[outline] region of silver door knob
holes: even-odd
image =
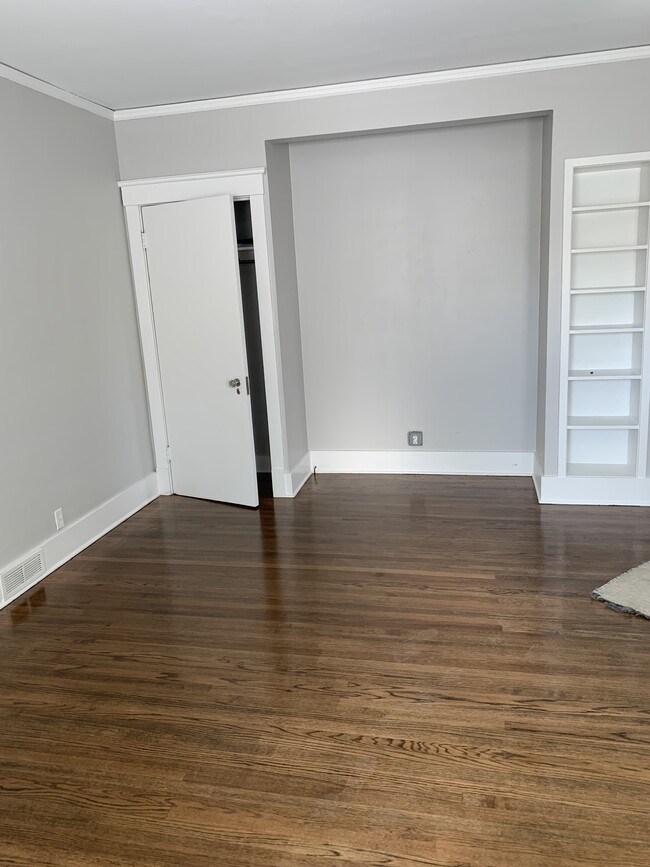
[[[235,378],[228,381],[228,383],[229,387],[234,388],[239,388],[241,387],[241,383],[239,378]]]

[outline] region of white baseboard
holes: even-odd
[[[12,596],[4,599],[0,598],[0,608],[17,598],[45,577],[159,496],[157,473],[152,473],[146,477],[118,494],[36,546],[34,550],[41,549],[43,553],[44,569],[30,584],[21,586],[20,590]],[[0,570],[4,574],[28,556],[29,552],[24,557]]]
[[[158,494],[167,496],[172,494],[172,483],[169,463],[163,466],[157,467],[156,472],[158,490]]]
[[[290,493],[287,494],[285,474],[283,469],[272,468],[271,472],[273,496],[279,498],[290,497],[294,495]]]
[[[536,452],[533,456],[533,471],[532,475],[534,487],[537,495],[538,501],[541,502],[541,492],[543,472],[540,460]]]
[[[300,460],[287,473],[282,469],[271,469],[273,496],[279,498],[291,498],[295,497],[312,474],[312,466],[310,453],[306,452]]]
[[[310,452],[306,452],[300,460],[296,462],[289,472],[285,474],[285,488],[287,497],[295,497],[312,474],[312,464]]]
[[[408,451],[311,451],[311,463],[320,473],[367,473],[499,475],[531,476],[533,469],[533,454],[529,452],[452,452],[414,450]]]
[[[542,476],[538,495],[541,504],[594,505],[650,506],[650,479]]]

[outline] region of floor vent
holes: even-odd
[[[42,550],[38,550],[23,561],[0,575],[0,585],[2,589],[2,595],[5,601],[8,601],[20,593],[38,580],[43,574],[45,570],[44,558]]]

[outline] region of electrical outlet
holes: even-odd
[[[65,522],[62,508],[58,508],[54,513],[56,529],[59,530],[65,526]]]
[[[423,431],[408,431],[408,442],[409,446],[423,446]]]

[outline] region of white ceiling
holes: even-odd
[[[307,86],[640,45],[650,44],[650,0],[0,0],[0,62],[113,109],[152,105]]]

